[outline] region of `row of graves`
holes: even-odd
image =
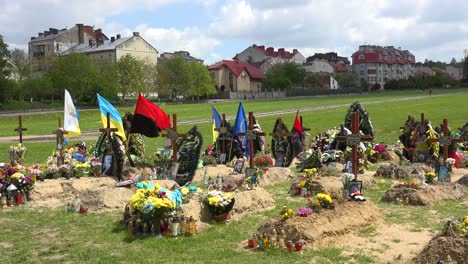
[[[2,208],[32,199],[32,203],[44,200],[43,205],[58,197],[57,207],[63,207],[68,202],[68,211],[82,213],[110,208],[123,210],[123,220],[129,235],[163,237],[192,236],[210,226],[214,221],[226,223],[252,213],[280,208],[277,215],[263,222],[251,236],[239,243],[248,251],[275,250],[299,251],[322,244],[325,238],[330,238],[368,227],[383,219],[382,213],[362,192],[375,185],[375,176],[394,178],[399,181],[384,194],[382,201],[404,205],[426,205],[443,200],[467,198],[466,179],[462,178],[458,183],[451,182],[450,172],[465,162],[459,151],[465,151],[468,137],[468,123],[455,134],[450,131],[447,120],[443,120],[442,125],[434,129],[422,113],[420,123],[410,116],[402,128],[399,145],[373,144],[375,132],[368,112],[357,102],[352,104],[345,115],[344,124],[311,138],[297,112],[291,131],[282,119],[278,118],[271,133],[271,150],[265,149],[265,136],[252,111],[246,117],[241,103],[233,125],[213,107],[212,116],[215,138],[212,145],[202,153],[203,137],[195,126],[186,133],[178,133],[176,113],[172,115],[172,122],[163,110],[140,96],[134,115],[128,113],[123,119],[126,141],[111,124],[111,113],[107,113],[107,122],[95,145],[88,148],[83,142],[64,149],[63,137],[68,132],[60,126],[56,131],[57,148],[45,165],[35,165],[29,168],[23,167],[25,148],[22,142],[22,132],[26,131],[19,118],[20,143],[11,148],[11,162],[0,164],[1,176]],[[433,240],[414,261],[429,262],[446,255],[456,260],[467,259],[462,250],[454,250],[453,244],[446,242],[454,237],[465,246],[468,229],[468,217],[447,223],[447,230]],[[275,204],[271,194],[261,187],[278,182],[291,182],[287,192],[291,199],[304,204],[299,209]],[[166,138],[164,148],[159,149],[155,156],[145,156],[143,136],[152,137],[161,135]],[[375,174],[366,171],[370,163],[381,163]],[[53,180],[57,178],[71,178],[68,180]]]

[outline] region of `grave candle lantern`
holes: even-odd
[[[299,242],[299,241],[295,243],[295,251],[301,251],[302,250],[302,246],[303,246],[301,242]]]
[[[293,244],[292,241],[288,240],[286,244],[286,249],[289,251],[293,250],[292,249]]]

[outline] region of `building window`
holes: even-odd
[[[360,54],[358,58],[360,59],[358,60],[364,60],[365,57],[364,54]]]
[[[233,86],[234,80],[233,73],[231,72],[229,72],[229,88],[232,92],[234,87]]]
[[[360,75],[364,75],[364,71],[362,69],[360,72]]]
[[[368,69],[368,74],[376,74],[377,70],[376,72],[376,69]]]

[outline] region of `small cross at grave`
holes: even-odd
[[[220,139],[222,143],[221,148],[221,154],[225,154],[227,153],[226,144],[227,141],[232,141],[232,137],[230,137],[230,133],[228,133],[227,128],[227,123],[224,112],[222,115],[222,120],[221,124],[219,128],[215,128],[214,130],[219,132],[219,139]],[[231,160],[229,156],[227,160]]]
[[[237,133],[238,136],[246,136],[246,137],[249,142],[249,152],[250,156],[249,163],[250,168],[253,169],[254,167],[254,154],[255,156],[254,149],[254,140],[255,140],[257,136],[265,136],[265,133],[261,132],[257,132],[253,130],[253,126],[254,120],[253,112],[249,112],[249,121],[248,130],[244,133]]]
[[[425,116],[424,113],[421,113],[421,129],[420,133],[422,133],[422,134],[426,132]],[[408,117],[407,121],[408,120],[412,119],[411,115],[410,117],[409,115]],[[400,129],[404,129],[407,127],[400,127]]]
[[[64,130],[64,129],[61,125],[61,120],[59,116],[58,119],[58,127],[55,131],[51,132],[56,135],[56,141],[57,159],[57,166],[63,165],[64,163],[64,146],[63,148],[64,140],[64,135],[68,134],[68,132]]]
[[[177,162],[178,156],[178,148],[177,139],[180,138],[187,138],[188,136],[188,134],[179,134],[177,131],[177,118],[176,114],[173,114],[173,117],[172,128],[170,128],[166,129],[168,133],[161,136],[165,137],[171,141],[172,148],[173,152],[173,162]]]
[[[432,143],[436,142],[440,142],[438,143],[443,146],[443,160],[445,166],[448,156],[448,151],[449,145],[450,145],[455,142],[463,142],[463,139],[459,138],[451,138],[449,134],[448,121],[447,119],[443,119],[443,127],[442,125],[443,130],[443,134],[444,135],[439,138],[435,139],[428,139],[428,141]]]
[[[285,141],[287,141],[293,134],[290,132],[285,132],[283,129],[283,122],[281,118],[278,118],[278,132],[269,133],[270,137],[271,135],[274,141],[275,140],[278,147],[279,145]],[[285,153],[281,154],[277,153],[275,164],[275,166],[278,166],[283,167]]]
[[[309,128],[305,128],[303,125],[303,118],[304,117],[300,116],[300,120],[301,128],[302,126],[304,133],[306,131],[310,131],[311,129]]]
[[[21,144],[23,140],[22,136],[23,138],[23,131],[27,131],[27,128],[24,128],[22,125],[22,115],[19,115],[18,118],[19,125],[18,128],[14,129],[14,131],[17,131],[19,135],[19,141]]]
[[[352,165],[353,173],[355,176],[355,180],[357,180],[358,166],[358,159],[357,146],[360,142],[365,141],[372,141],[374,137],[366,135],[362,136],[359,133],[359,115],[356,111],[352,113],[352,117],[351,130],[352,134],[347,136],[340,136],[336,137],[337,142],[338,141],[346,141],[347,146],[352,146]]]

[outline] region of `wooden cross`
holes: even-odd
[[[255,140],[257,136],[265,136],[265,133],[261,132],[257,132],[253,130],[253,126],[254,120],[253,112],[249,112],[249,121],[248,130],[245,132],[237,133],[238,136],[246,136],[246,137],[249,142],[249,154],[250,156],[249,161],[249,165],[251,169],[254,168],[254,154],[255,156],[254,149],[254,140]]]
[[[173,114],[173,117],[172,128],[170,128],[166,129],[168,133],[166,134],[161,135],[171,140],[172,147],[173,153],[173,162],[177,162],[178,156],[178,148],[177,139],[181,137],[182,138],[187,138],[188,136],[188,134],[179,134],[177,131],[177,118],[176,114]]]
[[[359,115],[356,111],[352,113],[352,117],[351,130],[352,134],[347,136],[340,136],[336,137],[337,142],[338,141],[346,141],[346,144],[352,146],[352,165],[353,173],[355,176],[355,181],[357,180],[358,166],[358,159],[357,146],[360,142],[365,141],[372,141],[374,137],[368,135],[360,136],[359,131]]]
[[[64,146],[63,148],[64,140],[64,135],[68,134],[68,132],[64,130],[64,129],[61,125],[61,120],[59,116],[58,119],[58,127],[55,131],[51,132],[56,135],[56,148],[58,156],[57,159],[57,166],[64,164]]]
[[[226,135],[230,135],[230,133],[228,133],[227,128],[225,116],[224,112],[222,115],[222,120],[221,124],[219,128],[214,128],[214,130],[219,132],[219,135],[221,142],[222,140],[221,153],[226,153],[226,141],[231,140],[232,140],[231,138],[227,137],[226,136]]]
[[[425,118],[424,113],[421,113],[421,129],[422,129],[421,133],[425,133],[426,131]],[[413,117],[409,116],[408,115],[408,120],[409,120]],[[400,129],[404,129],[407,127],[400,127]]]
[[[109,142],[112,141],[111,134],[111,132],[116,132],[119,130],[116,128],[111,128],[110,123],[110,114],[111,113],[107,112],[106,117],[107,117],[107,121],[106,126],[105,128],[100,128],[99,131],[107,133],[107,135]]]
[[[300,123],[302,128],[305,133],[305,131],[309,131],[312,129],[308,128],[305,128],[303,125],[303,118],[304,117],[300,116]]]
[[[21,144],[23,140],[22,135],[23,137],[23,131],[27,131],[27,128],[24,128],[22,125],[22,115],[19,115],[18,118],[19,125],[18,128],[14,129],[14,131],[17,131],[19,135],[19,141]]]
[[[463,139],[459,138],[451,138],[449,134],[448,122],[447,119],[443,119],[443,134],[444,135],[439,138],[435,139],[428,139],[428,141],[432,143],[437,142],[441,145],[443,145],[443,161],[446,166],[446,162],[448,157],[448,151],[449,145],[450,145],[455,142],[463,142]]]

